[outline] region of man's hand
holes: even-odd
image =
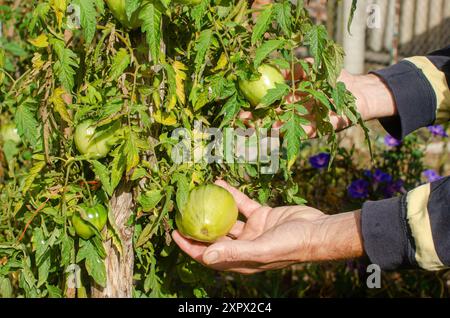
[[[360,230],[359,212],[328,216],[315,209],[303,206],[297,206],[273,208],[262,206],[223,181],[217,181],[216,184],[225,188],[233,195],[239,210],[246,218],[246,222],[238,221],[230,232],[230,235],[209,246],[183,237],[178,231],[174,231],[173,238],[183,251],[199,262],[216,270],[231,271],[246,274],[281,268],[297,263],[355,258],[362,256],[363,252]]]

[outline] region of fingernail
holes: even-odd
[[[216,251],[212,251],[210,252],[204,256],[204,262],[207,264],[212,264],[216,263],[219,259],[219,252]]]

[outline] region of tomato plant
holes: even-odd
[[[180,207],[180,211],[176,216],[176,223],[180,232],[185,236],[198,241],[207,242],[214,242],[219,238],[225,236],[231,229],[237,220],[238,214],[238,210],[233,197],[227,190],[216,185],[210,184],[194,188],[189,194],[187,201],[184,207]]]
[[[303,3],[294,4],[287,0],[278,0],[260,10],[258,19],[248,0],[169,1],[111,0],[106,2],[94,0],[65,0],[19,1],[7,0],[1,11],[3,32],[0,41],[0,109],[2,117],[15,124],[21,144],[5,143],[0,152],[0,262],[5,262],[0,271],[0,277],[15,295],[27,297],[121,297],[206,296],[217,275],[191,263],[171,239],[171,232],[178,227],[182,232],[199,240],[212,241],[225,234],[235,220],[237,212],[229,194],[210,184],[221,177],[263,203],[301,204],[305,202],[293,168],[300,157],[305,132],[302,127],[314,113],[319,136],[328,135],[327,144],[335,155],[338,141],[330,126],[329,110],[346,115],[355,123],[360,122],[353,97],[337,79],[343,60],[343,51],[328,35],[324,26],[313,23]],[[242,161],[238,154],[233,153],[224,160],[178,160],[175,155],[181,146],[193,146],[181,154],[197,154],[210,151],[207,129],[230,130],[253,124],[240,118],[239,112],[253,110],[253,120],[262,128],[269,128],[279,121],[285,122],[277,158],[277,170],[264,173],[262,160]],[[101,237],[88,231],[91,227],[77,230],[84,239],[74,240],[76,224],[87,225],[79,210],[92,202],[109,208],[109,218]],[[283,79],[278,71],[292,69],[299,62],[308,79],[300,86]],[[310,110],[301,103],[287,104],[284,98],[300,89],[307,99],[318,100]],[[79,266],[82,287],[75,290],[68,284],[67,271],[75,265]],[[303,63],[296,54],[298,46],[306,48],[315,61],[313,65]],[[180,143],[176,136],[181,129],[188,137]],[[217,224],[205,224],[218,216]],[[119,266],[106,268],[105,262]],[[190,281],[190,288],[185,288],[184,281]],[[188,279],[185,268],[193,275]]]
[[[281,84],[285,82],[285,80],[283,76],[277,68],[273,66],[266,64],[262,64],[257,70],[259,74],[257,79],[239,80],[239,87],[241,91],[245,97],[250,103],[254,107],[260,104],[262,100],[268,93],[270,89],[276,88],[276,84]]]
[[[104,227],[106,225],[108,213],[107,209],[101,204],[97,204],[90,206],[84,204],[80,207],[84,216],[78,211],[73,214],[72,219],[72,223],[77,234],[77,235],[86,240],[94,236],[96,231],[91,228],[94,227],[100,232]]]

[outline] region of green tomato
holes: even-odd
[[[260,104],[263,97],[267,94],[268,90],[275,88],[277,83],[285,83],[285,79],[281,73],[278,69],[270,65],[266,64],[263,64],[258,67],[258,71],[262,75],[256,80],[239,80],[239,87],[244,96],[250,103],[254,107]]]
[[[232,195],[225,189],[219,186],[212,184],[195,187],[189,194],[186,205],[177,213],[175,218],[178,229],[183,236],[199,241],[211,243],[224,236],[229,232],[237,220],[238,212],[237,206]]]
[[[94,121],[90,120],[86,120],[80,124],[76,127],[74,140],[77,148],[80,153],[87,156],[92,159],[100,159],[106,157],[110,151],[113,144],[116,138],[115,134],[120,129],[120,123],[117,121],[107,128],[97,131],[97,127],[94,125]]]
[[[99,231],[103,229],[106,224],[108,216],[108,211],[103,205],[99,204],[95,204],[94,206],[89,207],[83,204],[82,207],[86,212],[87,220],[84,220],[81,216],[79,212],[75,212],[72,217],[72,223],[78,236],[79,236],[86,240],[90,238],[95,235],[95,231],[90,227],[93,226]]]
[[[11,123],[4,125],[0,128],[0,135],[3,142],[11,141],[16,144],[16,145],[21,143],[21,139],[18,133],[17,129],[15,125]]]
[[[134,29],[138,28],[142,25],[142,21],[139,16],[141,10],[149,3],[153,3],[158,10],[162,12],[165,11],[159,0],[146,0],[142,1],[140,6],[133,12],[130,19],[127,17],[126,10],[126,0],[105,0],[112,13],[117,20],[125,27],[129,29]]]

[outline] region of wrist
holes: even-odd
[[[350,85],[349,89],[354,95],[356,99],[357,108],[362,117],[365,121],[393,116],[397,114],[397,110],[394,98],[390,90],[382,80],[381,78],[373,74],[367,74],[369,75],[354,76],[353,85]]]
[[[316,224],[316,229],[312,234],[310,255],[311,261],[326,261],[350,259],[362,257],[364,254],[361,229],[361,210],[357,211],[328,216]]]

